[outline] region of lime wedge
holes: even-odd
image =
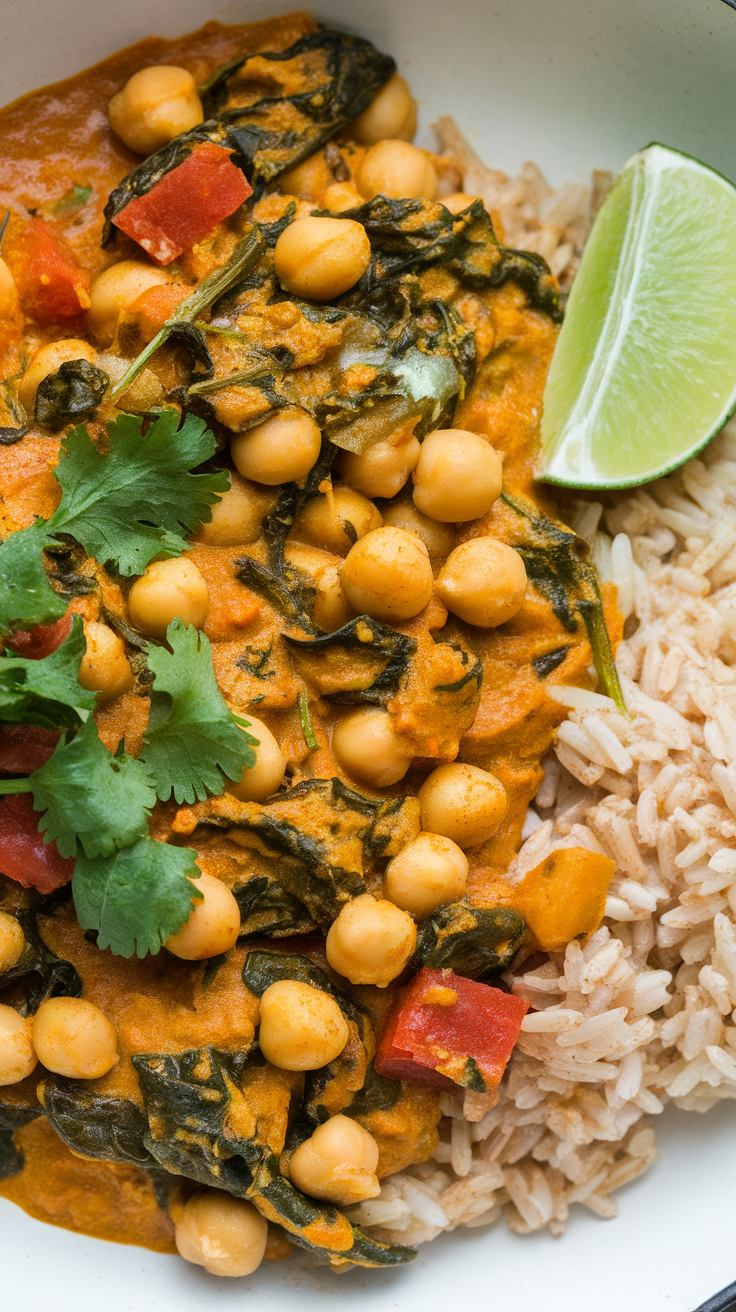
[[[655,143],[634,156],[625,166],[594,222],[573,287],[545,389],[539,476],[547,482],[582,488],[613,488],[637,485],[672,471],[703,447],[721,428],[736,406],[736,188],[728,180],[695,159]]]

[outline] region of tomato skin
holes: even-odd
[[[39,814],[33,809],[33,799],[29,793],[0,796],[0,872],[26,888],[33,888],[46,895],[71,881],[74,865],[74,858],[63,858],[59,853],[55,843],[44,844],[42,835],[38,831]]]
[[[443,1089],[457,1089],[466,1059],[473,1058],[489,1093],[498,1087],[518,1036],[528,1003],[497,988],[462,977],[449,970],[423,968],[400,992],[380,1041],[375,1060],[375,1072],[388,1077],[405,1079]],[[446,995],[450,991],[456,995],[456,1001],[444,1006],[430,1000],[433,994],[441,995],[440,991]]]
[[[167,173],[146,193],[129,201],[114,219],[115,225],[132,238],[157,262],[164,265],[168,264],[196,241],[210,233],[219,222],[233,214],[254,191],[241,171],[232,162],[228,151],[207,141],[197,146],[183,162]]]
[[[6,645],[22,658],[35,660],[42,659],[58,649],[68,636],[72,625],[72,611],[68,610],[59,620],[49,625],[41,625],[29,630],[17,630],[6,641]]]
[[[59,740],[59,731],[35,725],[1,725],[0,730],[0,773],[27,775],[44,765],[50,758]]]
[[[52,323],[75,317],[90,307],[89,278],[57,236],[52,225],[43,218],[33,218],[18,235],[12,234],[2,252],[16,281],[22,311],[39,323]]]

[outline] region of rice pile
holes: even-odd
[[[567,517],[590,545],[602,578],[615,582],[627,627],[616,658],[629,716],[620,715],[611,699],[579,689],[556,689],[555,694],[569,711],[525,827],[525,841],[508,877],[517,879],[560,845],[583,846],[611,856],[617,864],[603,925],[585,944],[575,942],[537,968],[504,976],[513,992],[532,1002],[497,1105],[486,1112],[476,1094],[443,1095],[442,1138],[433,1160],[388,1178],[379,1197],[349,1210],[353,1220],[385,1238],[408,1244],[424,1243],[448,1228],[490,1225],[503,1215],[513,1232],[563,1231],[571,1204],[580,1202],[605,1219],[618,1212],[613,1192],[643,1171],[657,1155],[650,1121],[669,1101],[686,1110],[705,1111],[721,1098],[736,1098],[736,504],[736,422],[731,422],[705,452],[672,476],[632,493],[615,494],[607,508],[590,501],[573,502]],[[573,271],[596,200],[596,182],[561,214],[566,189],[553,194],[531,165],[516,181],[482,167],[449,119],[439,125],[441,145],[453,152],[465,177],[464,189],[500,211],[508,240],[535,250],[554,239],[551,266]],[[545,222],[533,197],[546,187]]]

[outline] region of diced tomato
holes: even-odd
[[[146,194],[129,201],[116,217],[113,223],[141,246],[160,264],[168,264],[196,241],[210,233],[218,223],[234,213],[254,191],[241,171],[233,164],[228,151],[211,143],[202,143],[178,166],[164,175]]]
[[[55,651],[68,637],[72,623],[72,613],[70,609],[55,623],[48,625],[41,625],[31,630],[17,630],[6,641],[6,646],[12,649],[17,655],[27,659],[42,659]]]
[[[38,322],[51,323],[76,316],[90,307],[88,276],[58,238],[51,224],[40,218],[31,220],[19,233],[11,235],[2,250],[15,280],[22,310]]]
[[[400,993],[378,1047],[374,1068],[381,1075],[449,1089],[461,1085],[472,1087],[479,1073],[489,1093],[498,1087],[518,1036],[528,1003],[499,989],[457,975],[449,970],[423,968]]]
[[[0,796],[0,872],[27,888],[33,887],[44,895],[68,883],[71,879],[74,866],[74,858],[63,858],[59,853],[55,843],[44,844],[42,835],[38,831],[39,814],[34,811],[31,794],[25,793]]]
[[[1,725],[0,730],[0,772],[27,775],[44,765],[53,753],[59,738],[59,731],[46,728],[36,725]]]
[[[180,302],[192,293],[192,288],[181,283],[170,283],[148,288],[133,302],[125,316],[126,321],[135,325],[135,330],[142,346],[149,343],[175,311]]]

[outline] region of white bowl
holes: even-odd
[[[733,1167],[734,1106],[722,1104],[705,1117],[668,1112],[658,1122],[661,1159],[645,1176],[619,1194],[621,1217],[604,1223],[578,1207],[563,1240],[543,1234],[521,1239],[502,1228],[457,1232],[423,1249],[411,1267],[389,1273],[306,1271],[299,1255],[239,1282],[216,1280],[174,1258],[112,1245],[39,1224],[0,1199],[0,1284],[3,1310],[34,1312],[45,1305],[57,1312],[187,1312],[247,1305],[256,1312],[281,1312],[297,1301],[305,1309],[339,1305],[437,1311],[461,1301],[466,1307],[519,1306],[551,1312],[691,1312],[706,1297],[736,1277],[736,1174]],[[487,164],[513,171],[532,157],[556,184],[594,167],[616,169],[639,147],[655,139],[691,153],[736,179],[733,121],[733,71],[736,66],[736,0],[371,0],[322,0],[314,6],[318,18],[361,33],[395,56],[421,102],[420,139],[428,140],[428,124],[441,113],[453,114]],[[265,0],[249,4],[195,0],[0,0],[0,27],[3,37],[2,100],[62,78],[151,33],[176,36],[212,18],[236,23],[284,11],[289,3]]]

